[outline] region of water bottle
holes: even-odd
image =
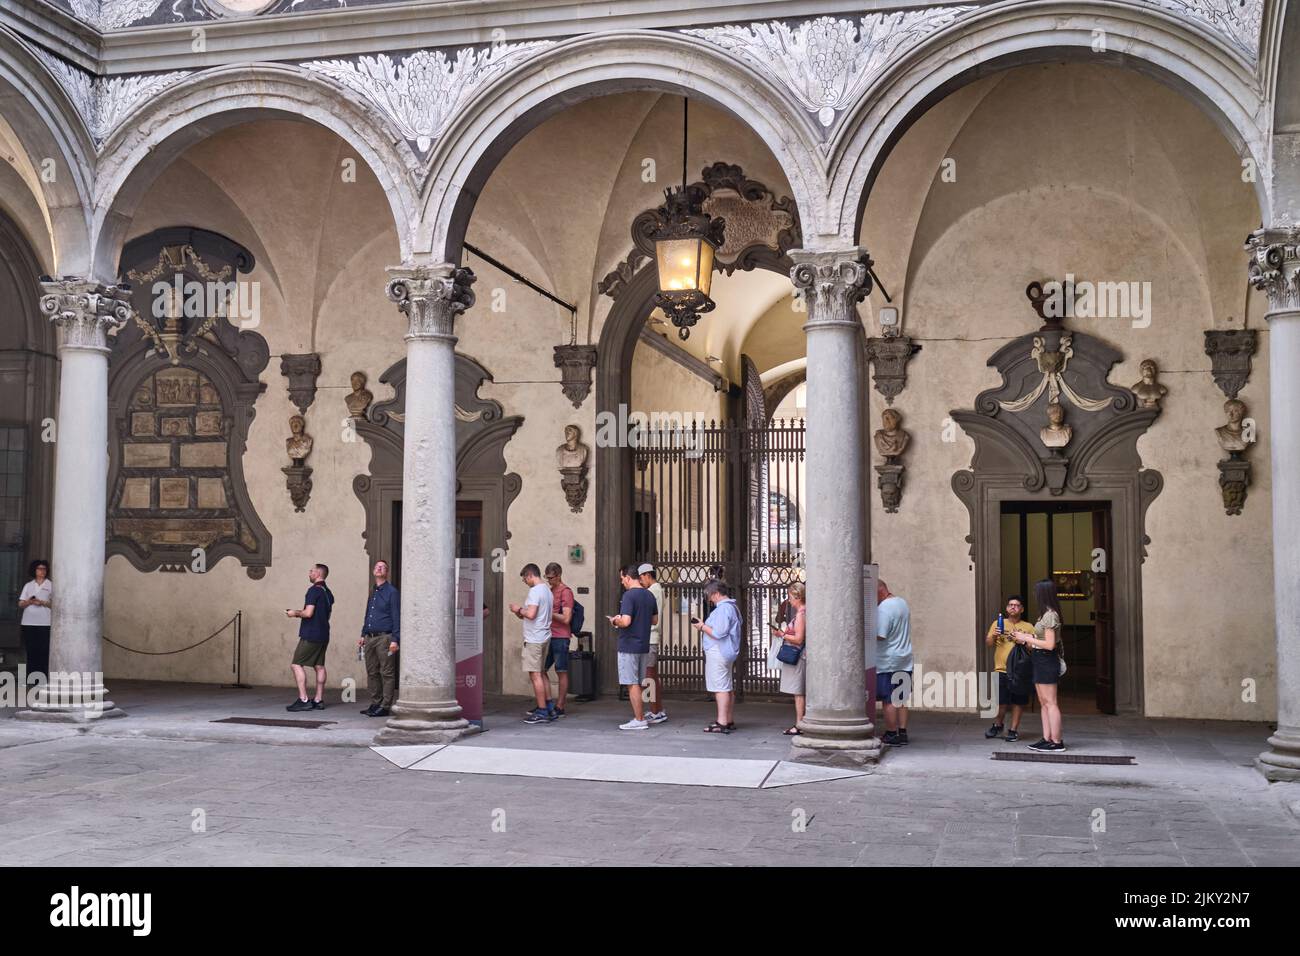
[[[1005,634],[1004,615],[1002,612],[999,612],[997,620],[997,625],[999,633]]]
[[[357,659],[359,662],[364,661],[364,644],[358,644],[357,651]]]

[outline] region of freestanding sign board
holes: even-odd
[[[456,697],[466,719],[481,726],[483,719],[483,558],[462,558],[456,560],[456,574],[457,582],[455,616],[456,680]]]
[[[864,639],[867,701],[867,716],[874,724],[876,717],[876,642],[877,583],[879,579],[879,566],[874,564],[863,564]]]

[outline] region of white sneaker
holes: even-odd
[[[660,712],[647,714],[646,719],[649,723],[656,724],[664,722],[668,719],[668,715],[664,712]]]
[[[631,731],[634,730],[643,730],[649,728],[649,723],[644,720],[633,719],[620,725],[619,729]]]

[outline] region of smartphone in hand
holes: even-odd
[[[691,617],[689,622],[693,625],[698,625],[701,620],[695,617]]]

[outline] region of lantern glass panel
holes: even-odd
[[[684,292],[693,291],[699,288],[700,270],[700,249],[708,245],[697,238],[661,240],[656,243],[657,265],[660,291],[664,293]],[[712,250],[709,248],[710,268]]]

